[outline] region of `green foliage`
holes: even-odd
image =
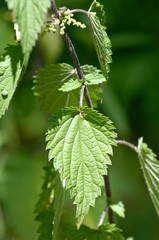
[[[68,106],[73,105],[77,105],[79,101],[80,89],[79,89],[82,84],[82,80],[78,79],[76,71],[71,65],[64,63],[62,64],[51,64],[40,70],[37,76],[35,76],[35,88],[34,86],[35,95],[39,95],[39,100],[41,104],[41,109],[46,112],[51,113],[58,111],[61,108],[65,107],[66,104]],[[105,78],[103,76],[97,68],[93,66],[85,65],[81,67],[85,76],[86,84],[90,88],[88,88],[93,101],[93,105],[96,106],[96,101],[100,99],[99,96],[102,92],[102,84],[106,82]],[[77,91],[71,91],[77,89]]]
[[[35,78],[35,89],[36,95],[39,95],[39,100],[41,104],[42,108],[41,109],[46,112],[51,113],[58,111],[61,108],[65,106],[65,105],[67,101],[67,105],[71,105],[69,104],[75,105],[77,101],[76,99],[78,99],[78,95],[75,94],[71,92],[70,94],[63,92],[59,91],[59,90],[64,83],[75,75],[75,71],[73,67],[71,65],[63,63],[64,64],[55,64],[49,65],[46,67],[40,70],[38,74]]]
[[[106,82],[106,81],[103,75],[98,73],[92,73],[85,75],[85,85],[95,85],[100,84],[104,82]],[[84,80],[78,79],[71,79],[67,82],[63,84],[65,85],[61,85],[63,86],[58,90],[60,90],[64,92],[68,92],[78,88],[82,86],[82,81]]]
[[[14,45],[16,46],[8,46],[6,49],[6,51],[0,62],[0,117],[4,114],[9,105],[11,99],[13,95],[18,83],[22,76],[25,69],[21,47],[18,45]]]
[[[94,43],[99,61],[102,72],[106,79],[108,78],[108,74],[110,70],[109,67],[109,63],[113,62],[112,61],[111,56],[112,53],[110,47],[111,49],[111,44],[110,40],[107,35],[105,26],[103,26],[103,18],[105,18],[103,9],[102,11],[102,15],[101,12],[102,7],[98,2],[94,1],[89,10],[89,15],[88,15],[91,28],[91,31]],[[95,9],[99,9],[99,11],[95,12],[92,11]]]
[[[114,212],[118,215],[123,218],[125,217],[125,209],[123,204],[121,201],[116,204],[111,204],[110,207],[113,211]]]
[[[59,88],[59,90],[65,92],[69,92],[76,89],[81,87],[82,85],[82,81],[84,81],[79,79],[75,78],[77,79],[71,79],[67,82],[63,84],[61,88]]]
[[[55,177],[55,172],[53,167],[52,166],[52,162],[51,162],[43,169],[45,170],[45,174],[44,181],[41,194],[40,193],[40,197],[36,205],[35,210],[36,215],[37,213],[36,220],[40,222],[40,227],[39,225],[38,233],[40,234],[38,239],[40,240],[44,239],[48,240],[52,240],[53,220],[53,198],[54,200],[53,191],[55,183],[54,181]]]
[[[68,232],[68,239],[73,240],[124,240],[124,239],[121,232],[123,232],[113,224],[104,224],[97,229],[92,229],[86,226],[85,225],[81,226],[80,230],[70,229],[66,232]]]
[[[112,163],[111,162],[108,154],[112,154],[112,149],[111,145],[116,145],[114,138],[116,135],[113,131],[114,128],[109,119],[101,115],[97,112],[88,108],[82,108],[80,109],[73,107],[71,108],[67,108],[62,110],[53,116],[50,121],[50,126],[47,134],[46,141],[48,142],[47,147],[49,150],[49,160],[54,159],[54,163],[55,169],[58,169],[61,175],[62,180],[67,179],[66,187],[71,189],[71,197],[75,197],[74,203],[77,204],[77,210],[76,215],[78,219],[78,227],[82,223],[83,219],[89,210],[89,206],[94,206],[95,200],[101,193],[100,186],[104,185],[103,179],[103,175],[107,174],[106,166]]]
[[[35,44],[36,39],[37,41],[38,33],[40,32],[41,28],[44,23],[45,16],[48,8],[50,5],[50,0],[44,0],[46,1],[40,0],[12,0],[6,0],[7,3],[10,10],[13,10],[14,18],[15,23],[17,23],[19,29],[22,47],[23,52],[28,58],[29,53],[31,52],[32,48]]]
[[[143,138],[139,139],[139,147],[138,145],[139,153],[139,158],[140,162],[143,172],[146,183],[151,197],[157,213],[159,217],[159,162],[156,158],[156,154],[153,153],[146,143],[142,142],[143,140],[141,139]]]
[[[46,240],[58,240],[57,236],[58,228],[60,221],[61,216],[64,197],[64,190],[60,180],[59,175],[54,169],[52,161],[51,160],[45,168],[44,167],[45,172],[44,181],[41,194],[35,208],[36,218],[36,220],[40,222],[40,225],[38,229],[39,236],[38,239],[41,240],[45,239]]]

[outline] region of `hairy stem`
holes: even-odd
[[[108,207],[107,205],[106,207],[102,213],[100,219],[99,220],[98,227],[99,227],[103,224],[106,214],[107,213],[109,208]]]
[[[85,14],[88,15],[88,12],[82,9],[75,9],[71,10],[65,14],[68,15],[74,13],[80,12]]]
[[[129,142],[128,142],[124,140],[116,140],[117,145],[118,144],[121,144],[127,146],[132,149],[136,152],[138,153],[139,151],[137,147]]]
[[[104,176],[105,185],[106,191],[107,200],[108,214],[108,218],[111,225],[114,221],[113,218],[113,212],[111,208],[110,209],[110,205],[112,201],[111,187],[110,184],[109,173],[108,171],[107,175]],[[104,219],[103,220],[104,222]]]
[[[79,79],[82,79],[83,81],[83,85],[85,86],[83,90],[84,90],[84,94],[88,107],[93,108],[90,97],[87,86],[85,84],[84,76],[81,68],[80,63],[78,59],[77,55],[71,40],[66,30],[66,28],[64,32],[64,37],[69,50],[71,56],[73,60],[74,64],[76,68]],[[56,18],[60,19],[59,13],[54,0],[51,1],[51,2],[53,10],[55,14]],[[81,106],[81,102],[80,100],[80,104]],[[81,93],[82,95],[82,90]],[[81,97],[82,98],[83,94]],[[83,100],[82,101],[83,103]]]

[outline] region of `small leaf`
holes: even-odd
[[[68,239],[73,240],[124,240],[124,238],[122,234],[122,231],[113,224],[104,224],[97,229],[92,229],[84,225],[81,226],[80,230],[74,229],[75,228],[67,229],[67,233]]]
[[[92,65],[85,65],[81,66],[81,68],[83,72],[84,75],[94,73],[101,73],[101,70],[98,69]]]
[[[142,142],[142,139],[139,139],[139,148],[138,146],[139,152],[139,158],[140,162],[143,172],[146,183],[151,197],[154,205],[156,209],[156,211],[159,217],[159,162],[156,158],[156,156],[148,146],[146,143]]]
[[[40,222],[40,224],[38,230],[39,235],[38,240],[44,240],[42,239],[49,240],[58,240],[57,236],[58,228],[60,221],[61,216],[64,197],[64,190],[61,184],[61,183],[58,172],[55,172],[52,161],[51,160],[45,168],[44,167],[45,173],[44,182],[43,184],[42,191],[40,195],[39,199],[35,207],[36,219],[36,220]]]
[[[38,33],[40,32],[41,28],[44,23],[46,12],[50,5],[50,0],[44,0],[46,1],[40,0],[12,0],[6,0],[7,3],[10,10],[13,10],[15,23],[17,23],[19,29],[21,41],[22,49],[24,54],[27,55],[31,52],[32,48],[35,44],[36,39],[37,41]]]
[[[106,81],[105,77],[101,74],[97,73],[90,73],[85,75],[85,84],[88,85],[95,85],[100,84],[104,82],[106,82]],[[76,78],[77,79],[71,79],[67,82],[63,84],[61,88],[59,88],[60,91],[67,92],[74,90],[82,86],[82,79],[80,79],[80,80]]]
[[[71,79],[67,82],[63,84],[61,88],[59,88],[60,91],[67,92],[74,90],[82,86],[82,80],[80,80],[76,78],[77,79]]]
[[[103,24],[103,20],[101,20],[100,12],[102,7],[101,6],[98,2],[94,1],[89,10],[89,14],[88,15],[91,28],[92,35],[94,42],[97,54],[101,68],[102,72],[106,79],[108,78],[108,74],[110,70],[109,67],[109,63],[113,62],[112,61],[111,56],[112,53],[111,48],[111,44],[110,40],[107,35],[105,26],[101,24]],[[102,17],[104,13],[104,10],[102,10]],[[96,11],[97,12],[94,12],[94,8]],[[99,11],[98,13],[97,9],[99,9]]]
[[[88,85],[93,85],[100,84],[104,82],[106,82],[106,81],[105,77],[101,74],[97,73],[92,74],[92,73],[85,75],[85,84]]]
[[[57,113],[51,118],[49,130],[48,129],[46,140],[48,142],[47,147],[49,150],[49,160],[54,159],[54,168],[59,170],[62,180],[66,179],[66,187],[70,188],[71,197],[75,197],[74,203],[77,204],[77,208],[76,215],[78,219],[78,227],[82,222],[84,217],[88,214],[89,206],[94,206],[96,198],[101,194],[101,190],[100,186],[104,185],[103,179],[103,175],[107,174],[107,165],[111,164],[111,162],[108,154],[112,154],[112,145],[116,145],[114,138],[116,135],[113,131],[114,128],[110,120],[92,109],[84,107],[80,109],[74,107],[66,108]]]
[[[111,204],[110,207],[113,211],[114,212],[120,216],[120,217],[124,218],[125,216],[125,209],[123,204],[121,201],[116,204]]]
[[[73,104],[71,105],[76,105],[76,102],[78,102],[78,94],[73,92],[72,92],[68,95],[68,93],[66,92],[59,91],[59,89],[66,81],[70,80],[74,76],[76,72],[74,68],[71,65],[63,63],[64,64],[52,64],[40,70],[37,76],[35,76],[35,82],[34,80],[35,86],[34,88],[35,94],[39,96],[39,100],[42,106],[41,109],[46,112],[51,113],[53,113],[57,111],[61,108],[65,107],[67,101],[68,105]],[[66,100],[68,100],[68,96],[69,96],[69,101]]]
[[[23,60],[23,55],[21,49],[22,48],[18,45],[13,45],[15,46],[8,46],[6,49],[6,51],[0,62],[0,117],[4,114],[9,105],[11,99],[17,86],[17,85],[21,78],[24,72],[25,68],[25,66]]]

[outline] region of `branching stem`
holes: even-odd
[[[87,86],[85,84],[84,76],[81,68],[80,63],[78,59],[77,55],[71,40],[66,30],[66,28],[64,32],[64,37],[70,53],[73,60],[75,66],[77,70],[78,77],[83,80],[83,84],[85,87],[81,86],[83,87],[83,91],[82,89],[81,92],[82,96],[80,96],[80,105],[81,107],[81,102],[83,103],[83,99],[81,100],[81,99],[83,96],[83,92],[84,90],[84,94],[88,107],[93,108],[90,97]],[[60,19],[58,10],[57,8],[54,0],[51,1],[51,2],[53,10],[55,14],[56,18]]]

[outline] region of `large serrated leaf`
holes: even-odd
[[[9,105],[11,99],[14,93],[18,83],[24,73],[25,67],[23,60],[23,56],[21,48],[19,45],[15,45],[13,46],[9,46],[5,49],[6,51],[0,62],[0,117],[4,114]]]
[[[142,142],[142,139],[140,139],[139,142],[139,158],[140,162],[143,172],[148,189],[154,205],[157,213],[159,217],[159,162],[156,158],[156,156],[148,146],[146,143]]]
[[[73,240],[124,240],[121,229],[117,228],[114,224],[104,224],[97,229],[92,229],[86,226],[85,225],[81,226],[80,230],[77,231],[77,230],[73,228],[74,229],[67,229],[67,233],[68,239]]]
[[[45,16],[48,8],[50,5],[50,0],[44,0],[46,1],[40,0],[5,0],[8,4],[9,9],[13,10],[14,18],[15,23],[17,23],[19,28],[22,47],[23,52],[24,54],[28,54],[31,52],[32,48],[35,44],[36,39],[37,41],[38,33],[40,32],[41,28],[44,23]]]
[[[75,72],[74,68],[71,65],[63,63],[64,64],[52,64],[40,70],[38,74],[35,78],[35,88],[34,88],[36,95],[39,95],[39,100],[41,104],[41,107],[42,111],[45,111],[49,113],[53,113],[66,106],[66,102],[68,106],[69,104],[76,105],[78,98],[79,98],[77,93],[70,92],[68,96],[68,93],[59,91],[59,89],[63,84],[74,76]],[[69,97],[69,101],[68,102],[68,97]]]
[[[82,223],[83,219],[89,210],[89,206],[94,206],[95,200],[101,193],[101,186],[104,184],[103,179],[103,175],[107,174],[107,165],[111,164],[111,162],[108,154],[112,154],[112,145],[116,145],[114,138],[116,135],[113,130],[114,128],[109,119],[101,115],[97,112],[88,108],[82,108],[80,109],[73,107],[64,109],[57,113],[50,121],[50,126],[47,134],[46,141],[48,142],[47,147],[49,150],[49,160],[54,158],[54,163],[55,169],[58,169],[61,175],[62,180],[67,179],[66,187],[71,189],[71,197],[75,197],[74,203],[77,204],[77,208],[76,215],[78,219],[78,227]]]
[[[58,228],[60,221],[61,216],[64,197],[64,189],[61,183],[58,172],[55,172],[52,161],[48,163],[48,165],[44,168],[45,172],[44,181],[41,194],[35,208],[36,218],[36,220],[40,222],[40,224],[38,230],[39,235],[38,240],[58,240],[57,236]]]
[[[101,21],[101,15],[98,13],[101,13],[101,6],[98,2],[94,1],[89,10],[89,14],[88,15],[91,28],[91,31],[97,54],[101,68],[103,74],[106,78],[106,79],[108,78],[108,74],[110,70],[109,67],[109,63],[113,62],[112,61],[111,56],[112,53],[111,48],[111,44],[110,40],[107,35],[105,26],[101,25],[103,24],[103,16]],[[102,17],[104,13],[104,10],[102,10]],[[96,10],[99,9],[99,11]]]

